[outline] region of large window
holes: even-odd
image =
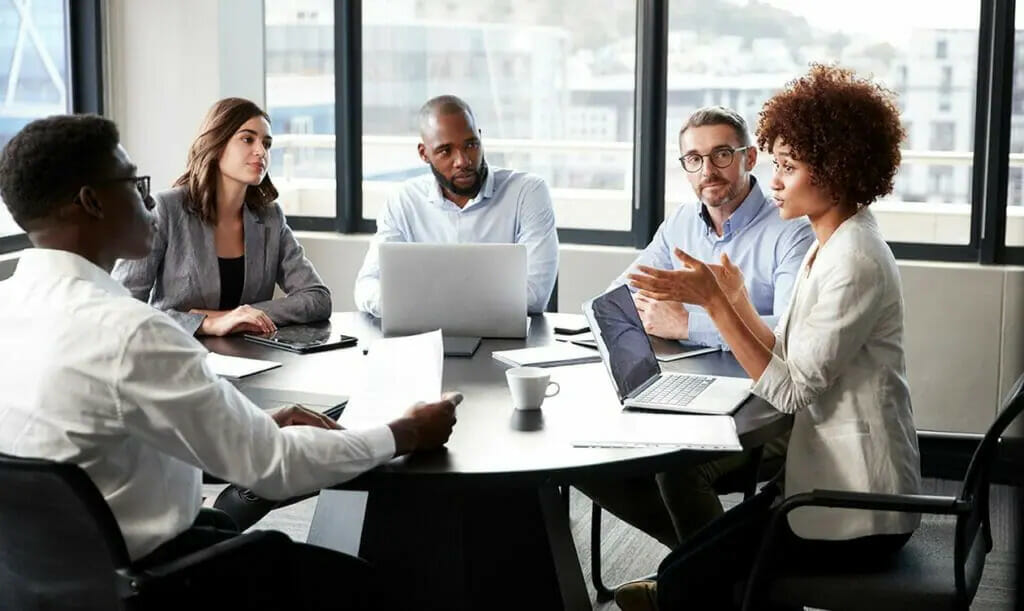
[[[445,92],[460,95],[475,109],[489,164],[537,173],[550,184],[562,242],[646,245],[662,217],[695,197],[678,162],[678,130],[688,115],[701,105],[722,104],[738,110],[755,130],[762,103],[815,62],[839,62],[895,91],[907,135],[893,193],[872,206],[897,257],[994,263],[1024,260],[1024,97],[1007,83],[1003,70],[1023,71],[1024,42],[1012,46],[1014,0],[968,0],[936,6],[924,0],[862,0],[850,3],[791,0],[561,0],[266,0],[266,97],[277,135],[272,171],[294,225],[298,228],[371,232],[382,204],[401,181],[430,171],[417,155],[416,109],[428,98]],[[763,153],[754,174],[767,187],[771,161]],[[1002,191],[1007,192],[1005,251]],[[1000,162],[1009,153],[1010,176]]]
[[[401,181],[430,171],[417,155],[417,110],[429,97],[452,93],[466,100],[474,110],[489,165],[532,172],[544,178],[551,191],[559,228],[629,231],[631,226],[634,84],[636,9],[634,0],[607,1],[595,4],[589,0],[377,0],[363,3],[362,41],[363,215],[374,219],[388,193]]]
[[[678,131],[689,114],[700,106],[719,104],[733,108],[743,115],[753,133],[762,104],[791,79],[805,73],[810,62],[837,63],[871,76],[897,93],[908,138],[893,194],[873,206],[887,240],[918,243],[969,244],[971,236],[971,196],[980,0],[969,0],[935,11],[927,1],[862,0],[850,3],[820,2],[816,0],[765,0],[743,7],[727,0],[670,0],[666,105],[667,142],[665,204],[667,214],[683,201],[695,201],[695,196],[678,161]],[[770,157],[762,153],[754,173],[766,189],[771,173]]]
[[[68,112],[71,108],[68,84],[67,18],[64,0],[0,0],[0,149],[4,146],[16,132],[33,119]],[[0,205],[0,238],[22,232],[10,217],[5,206]]]

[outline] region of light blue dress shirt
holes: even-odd
[[[699,260],[717,264],[724,252],[743,272],[746,286],[754,307],[768,326],[773,329],[788,306],[801,262],[815,238],[808,221],[804,218],[787,221],[782,219],[773,202],[765,195],[752,175],[750,193],[724,224],[722,236],[717,236],[701,202],[680,205],[660,226],[651,242],[629,268],[610,285],[608,290],[628,283],[628,276],[638,264],[663,269],[681,269],[682,263],[673,253],[675,248],[680,248]],[[689,315],[689,341],[729,349],[706,312],[698,306],[686,304]]]
[[[379,245],[384,242],[407,242],[452,244],[467,243],[504,243],[525,244],[527,249],[528,311],[532,313],[543,312],[549,300],[556,278],[559,257],[557,232],[549,190],[541,178],[524,172],[491,167],[478,194],[462,208],[445,198],[433,175],[429,174],[406,180],[387,201],[377,220],[378,231],[372,240],[355,284],[354,295],[357,308],[380,317]]]

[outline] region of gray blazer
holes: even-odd
[[[188,313],[191,308],[218,310],[220,303],[220,275],[212,227],[187,211],[184,206],[185,190],[179,187],[154,195],[157,226],[153,247],[148,257],[136,260],[118,260],[111,275],[128,289],[134,297],[166,312],[192,335],[200,328],[204,315]],[[266,312],[276,325],[300,324],[329,318],[332,310],[331,295],[293,235],[279,205],[275,203],[258,215],[247,206],[243,206],[245,270],[241,302]],[[286,297],[273,299],[275,283],[286,293]]]

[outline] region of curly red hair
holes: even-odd
[[[859,77],[851,70],[832,65],[812,64],[808,74],[789,82],[786,88],[767,101],[760,112],[756,133],[758,148],[770,152],[778,138],[791,147],[793,157],[809,165],[813,183],[826,191],[835,203],[867,205],[892,191],[894,176],[901,162],[900,145],[905,136],[893,92],[867,79]]]

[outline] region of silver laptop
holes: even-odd
[[[379,248],[382,331],[387,335],[399,335],[430,331],[439,328],[447,335],[505,338],[525,338],[527,333],[527,255],[525,245],[509,244],[458,244],[382,243]]]
[[[705,375],[662,372],[649,338],[645,331],[629,290],[625,285],[584,303],[583,308],[599,350],[620,400],[625,407],[677,412],[708,414],[732,414],[749,395],[750,379]]]

